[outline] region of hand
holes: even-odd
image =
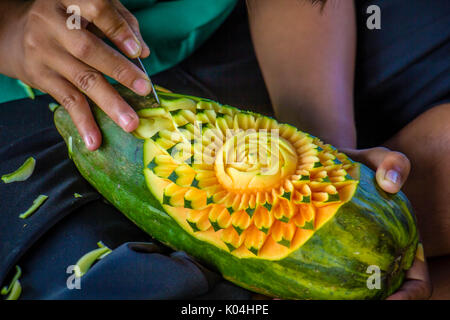
[[[387,298],[387,300],[422,300],[430,298],[432,293],[432,289],[431,280],[430,280],[427,266],[424,255],[422,243],[419,243],[415,259],[412,267],[407,271],[405,281],[402,287],[394,294]]]
[[[410,171],[410,163],[407,157],[401,153],[397,152],[393,152],[386,148],[379,147],[375,148],[362,150],[346,149],[339,149],[343,152],[350,156],[353,160],[361,162],[376,170],[376,179],[381,188],[387,192],[391,193],[395,193],[399,192],[401,188],[406,181]],[[431,281],[429,277],[427,266],[424,256],[422,244],[419,244],[415,260],[412,267],[407,271],[405,281],[401,288],[395,293],[386,299],[391,300],[410,300],[427,299],[431,296],[432,290]]]
[[[7,0],[1,4],[0,11],[7,7],[9,16],[0,23],[0,60],[9,62],[0,66],[0,72],[18,79],[31,86],[49,94],[67,109],[88,149],[95,150],[101,145],[101,135],[90,109],[85,94],[93,101],[121,127],[128,132],[133,131],[138,126],[139,120],[135,112],[123,99],[107,81],[102,74],[109,76],[140,95],[148,95],[151,90],[149,79],[141,70],[120,53],[109,46],[96,35],[100,31],[129,58],[146,57],[151,53],[141,37],[137,20],[118,0],[53,0],[15,1]],[[82,22],[81,29],[70,30],[65,23],[70,15],[65,12],[70,5],[77,5],[81,10]],[[85,28],[88,26],[98,30],[94,33]]]

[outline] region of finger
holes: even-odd
[[[416,280],[407,280],[399,290],[395,293],[387,298],[387,300],[421,300],[428,299],[431,295],[427,285],[424,281]]]
[[[139,123],[138,117],[136,113],[98,71],[88,66],[82,62],[76,59],[66,52],[60,52],[57,59],[53,60],[52,68],[68,80],[75,86],[84,93],[93,101],[115,122],[126,131],[130,132],[136,129]]]
[[[131,58],[135,58],[141,55],[142,48],[139,41],[131,27],[125,19],[116,9],[109,0],[93,0],[89,1],[75,0],[63,0],[62,2],[65,6],[76,5],[80,7],[82,16],[101,30],[105,36],[109,39],[124,53]]]
[[[413,264],[406,274],[406,280],[417,280],[422,282],[426,284],[424,288],[431,297],[432,287],[427,264],[425,258],[424,250],[422,243],[419,243],[416,251],[416,255]]]
[[[142,48],[141,56],[139,57],[143,58],[147,58],[150,54],[150,50],[148,46],[144,40],[140,31],[139,24],[139,23],[135,16],[118,0],[113,0],[113,3],[116,7],[119,13],[123,16],[130,26],[139,40]]]
[[[147,76],[143,71],[122,55],[101,40],[93,34],[85,30],[68,30],[62,27],[57,33],[57,38],[60,44],[75,57],[95,69],[114,79],[139,95],[146,96],[151,92],[151,85]]]
[[[401,188],[406,181],[410,171],[411,166],[408,158],[404,154],[397,152],[390,151],[386,153],[384,158],[382,162],[378,167],[376,173],[376,177],[377,181],[381,188],[387,192],[391,193],[395,193],[399,192]]]
[[[89,24],[84,28],[86,29],[92,33],[96,36],[101,39],[104,39],[105,37],[105,36],[101,30],[97,28],[94,24]]]
[[[403,154],[399,152],[391,151],[389,149],[382,147],[375,148],[360,150],[341,150],[350,156],[354,160],[364,163],[376,171],[376,180],[380,187],[385,191],[389,193],[398,193],[407,179],[411,167],[409,159]]]
[[[50,74],[42,78],[41,83],[42,89],[54,98],[67,110],[73,121],[88,150],[94,151],[101,145],[102,137],[99,129],[96,123],[86,98],[81,92],[65,79],[55,73],[50,73]]]
[[[427,265],[425,259],[422,243],[419,243],[417,249],[415,259],[411,268],[407,271],[406,276],[406,281],[402,287],[394,294],[387,298],[390,300],[409,299],[427,299],[431,297],[432,291],[432,287]]]

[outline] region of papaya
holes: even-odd
[[[399,288],[412,264],[418,244],[416,221],[410,203],[403,193],[387,194],[377,186],[373,171],[364,165],[354,161],[334,147],[288,124],[281,124],[272,118],[218,103],[207,99],[159,90],[160,105],[151,97],[140,97],[118,84],[116,89],[141,117],[139,127],[132,133],[124,132],[98,107],[91,103],[94,115],[103,135],[102,147],[93,152],[87,150],[68,113],[62,107],[56,110],[54,116],[56,127],[71,149],[71,157],[80,172],[107,200],[145,232],[171,248],[184,251],[231,282],[257,293],[284,299],[383,299]]]

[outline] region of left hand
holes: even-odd
[[[415,260],[412,267],[407,271],[405,281],[402,287],[395,293],[387,298],[387,300],[421,300],[430,298],[432,293],[432,289],[431,280],[430,280],[426,261],[425,260],[423,251],[423,247],[420,242],[417,251]]]
[[[376,171],[376,179],[379,186],[385,191],[389,193],[398,193],[406,181],[410,171],[411,166],[407,157],[402,153],[390,151],[389,149],[382,147],[361,150],[349,149],[339,149],[354,160],[363,163]],[[400,289],[395,293],[387,298],[389,300],[416,300],[427,299],[431,296],[432,288],[427,266],[424,256],[422,244],[419,244],[415,260],[411,268],[407,271],[405,281]]]

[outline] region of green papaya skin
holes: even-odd
[[[5,183],[10,183],[20,181],[24,181],[28,179],[33,173],[35,168],[36,161],[33,157],[29,157],[18,169],[13,172],[8,174],[2,175],[1,180]]]
[[[112,204],[139,227],[157,240],[176,250],[182,250],[199,260],[206,266],[222,274],[224,278],[240,286],[265,295],[286,299],[384,299],[401,286],[407,269],[411,268],[418,242],[418,236],[415,219],[409,201],[402,192],[392,195],[383,192],[376,184],[373,170],[360,165],[360,180],[353,198],[339,208],[338,212],[301,247],[281,260],[274,261],[252,258],[239,258],[215,246],[197,239],[186,231],[168,215],[147,188],[143,172],[143,140],[136,138],[133,134],[125,132],[94,104],[92,109],[103,136],[102,146],[93,152],[87,150],[68,113],[62,108],[58,108],[54,115],[55,125],[66,142],[72,139],[72,158],[80,173]],[[122,86],[116,86],[120,93],[135,110],[157,106],[151,97],[141,98]],[[373,288],[371,278],[374,268],[380,271],[380,289]],[[174,95],[161,92],[159,98],[169,98]]]

